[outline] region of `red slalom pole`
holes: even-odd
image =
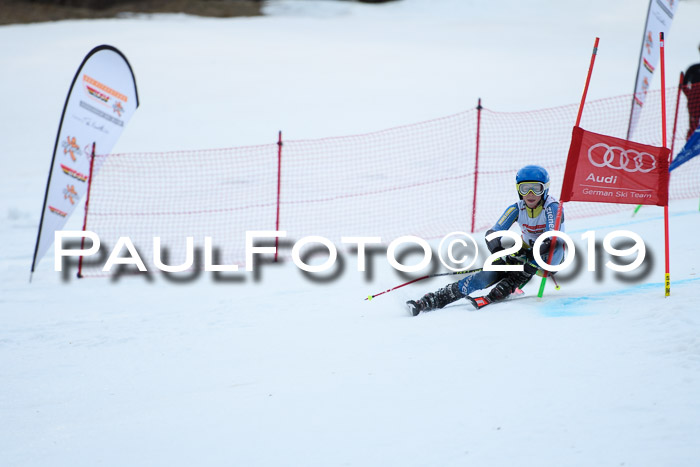
[[[85,207],[85,212],[83,226],[82,231],[85,232],[87,223],[88,211],[90,196],[92,182],[96,143],[94,141],[92,147],[92,152],[90,164],[87,191]],[[83,278],[82,271],[83,257],[82,254],[79,258],[77,278]],[[82,237],[81,242],[81,250],[84,249],[84,245],[85,237]]]
[[[475,227],[475,216],[476,212],[477,192],[478,171],[479,163],[479,154],[480,132],[481,111],[482,109],[481,102],[481,98],[478,99],[477,114],[476,146],[475,158],[474,179],[473,205],[471,223],[471,231],[473,234]]]
[[[581,100],[577,117],[575,127],[579,127],[591,78],[599,43],[599,37],[596,37],[589,66],[589,68],[583,93]],[[564,202],[560,200],[559,208],[557,214],[555,222],[555,229],[557,232],[560,228]],[[542,298],[548,273],[545,269],[541,282],[537,297]],[[552,247],[549,252],[547,262],[550,265],[556,245],[557,237],[553,235],[551,242]]]
[[[663,147],[667,148],[666,112],[665,93],[665,83],[664,36],[664,32],[659,32],[660,42],[660,59],[661,81],[661,93],[662,115],[662,139]],[[669,257],[670,253],[669,242],[669,218],[668,199],[664,209],[664,224],[665,246],[665,297],[670,296],[670,262]]]
[[[276,216],[276,225],[275,230],[278,231],[279,230],[280,208],[281,179],[281,169],[282,147],[282,133],[283,132],[279,131],[278,140],[278,163],[277,186]],[[277,235],[275,238],[275,248],[274,261],[277,262],[278,258],[278,252],[279,238]]]
[[[599,39],[597,36],[594,43],[594,45],[590,63],[587,77],[581,101],[577,117],[575,126],[579,127],[586,98],[586,97],[590,82],[593,68],[598,49]]]
[[[671,162],[673,158],[673,153],[677,128],[677,121],[679,110],[679,104],[680,96],[683,84],[684,76],[684,72],[680,71],[680,78],[677,93],[674,121],[672,134],[671,139],[670,152]],[[635,209],[632,215],[633,216],[641,209],[642,205],[640,203]]]

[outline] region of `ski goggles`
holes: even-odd
[[[530,191],[536,195],[541,196],[544,192],[546,188],[544,183],[539,182],[522,182],[517,184],[518,192],[521,196],[527,195]]]

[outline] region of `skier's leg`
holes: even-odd
[[[423,311],[429,311],[441,308],[463,297],[458,286],[458,282],[454,282],[434,292],[425,294],[421,299],[408,301],[407,304],[411,310],[414,316]]]
[[[514,292],[517,288],[522,286],[528,282],[534,275],[524,272],[508,272],[495,286],[487,295],[487,299],[491,302],[502,300]]]
[[[414,316],[424,311],[429,311],[441,308],[462,298],[476,290],[482,289],[490,286],[498,280],[502,273],[495,271],[482,271],[472,274],[433,293],[428,293],[418,300],[410,300],[407,303]]]
[[[477,273],[469,275],[458,281],[459,289],[463,296],[469,295],[478,290],[484,289],[489,287],[495,283],[504,276],[505,273],[500,271],[481,271]]]

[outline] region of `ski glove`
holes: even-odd
[[[551,244],[552,237],[549,237],[543,241],[540,247],[540,256],[544,259],[546,260],[547,256],[548,256]]]
[[[524,272],[528,274],[533,275],[537,274],[537,272],[541,270],[537,264],[533,261],[529,261],[524,264]]]
[[[504,249],[501,243],[501,237],[498,237],[486,242],[488,248],[491,253],[495,253]],[[495,231],[493,229],[489,229],[486,233],[486,237]]]
[[[547,260],[551,244],[551,237],[546,239],[542,243],[540,247],[540,257],[545,261]],[[534,263],[534,250],[532,248],[525,250],[525,254],[527,259]]]

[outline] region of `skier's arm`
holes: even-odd
[[[546,226],[546,231],[554,231],[556,226],[556,219],[558,211],[560,207],[560,203],[553,203],[545,208]],[[557,265],[562,262],[564,254],[564,240],[557,238],[551,264]],[[542,258],[546,261],[548,257],[551,246],[551,237],[545,241],[540,251]],[[564,213],[562,212],[560,223],[559,231],[563,231],[564,219]]]
[[[556,218],[558,211],[560,207],[559,203],[553,203],[545,208],[545,232],[555,230]],[[550,264],[557,265],[562,262],[564,254],[564,242],[561,238],[557,238],[554,252],[552,256],[552,260]],[[524,272],[534,275],[543,271],[535,261],[533,256],[535,252],[531,251],[527,254],[529,259],[524,266]],[[545,263],[548,259],[553,237],[549,237],[542,242],[539,251],[540,256]],[[562,211],[562,217],[560,222],[560,226],[558,230],[563,232],[564,216]]]
[[[499,219],[499,221],[490,229],[484,234],[487,236],[496,231],[508,230],[518,218],[518,207],[516,203],[507,208]],[[492,253],[503,250],[504,248],[501,243],[501,237],[498,237],[486,242],[489,250]]]

